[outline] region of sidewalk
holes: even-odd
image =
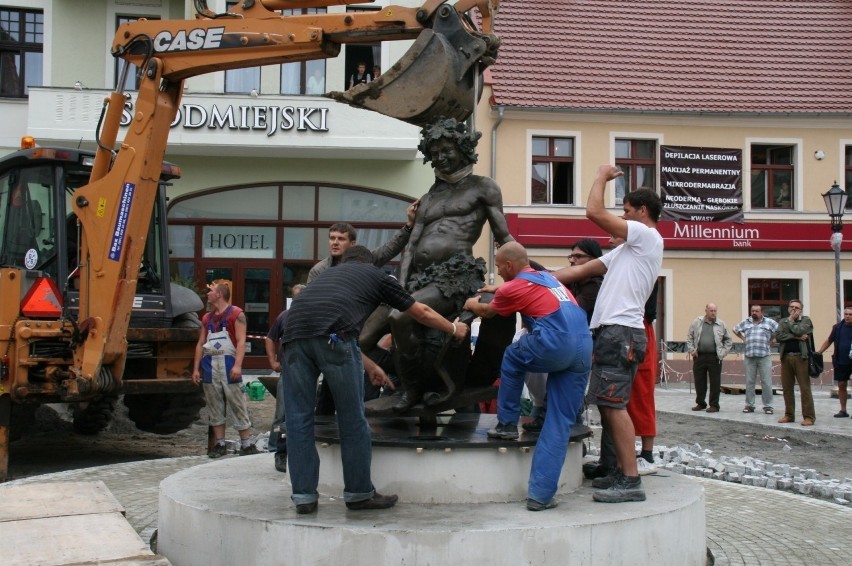
[[[852,509],[829,502],[789,493],[700,478],[691,478],[703,485],[706,495],[706,515],[707,543],[718,565],[847,565],[852,551]],[[147,543],[157,526],[158,487],[161,480],[182,469],[210,461],[205,455],[179,458],[143,461],[69,471],[18,480],[5,485],[42,482],[102,480],[127,511],[127,520]],[[723,395],[721,413],[691,412],[694,398],[687,383],[671,383],[657,387],[657,411],[688,414],[700,417],[754,422],[755,416],[765,420],[767,425],[783,428],[788,425],[778,425],[779,410],[774,415],[742,414],[744,396]],[[830,387],[814,391],[818,419],[812,430],[836,434],[852,435],[852,419],[834,419],[830,416],[836,411],[837,401],[830,398]],[[272,458],[269,454],[269,471],[275,473]],[[774,399],[783,405],[779,395]]]
[[[778,392],[774,397],[774,415],[763,414],[760,395],[756,396],[756,413],[742,413],[745,403],[745,395],[734,395],[722,393],[720,399],[721,410],[717,414],[690,410],[695,404],[695,393],[688,382],[670,382],[657,385],[655,399],[657,411],[671,413],[741,422],[752,424],[756,423],[788,430],[792,427],[803,430],[847,436],[852,436],[852,419],[832,418],[839,408],[838,399],[831,399],[831,386],[813,384],[813,398],[817,418],[814,427],[801,427],[798,423],[801,419],[800,397],[797,389],[796,393],[797,409],[797,423],[781,424],[777,422],[784,414],[784,403],[780,385],[775,387]],[[734,381],[723,382],[723,385],[733,384]]]

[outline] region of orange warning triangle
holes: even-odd
[[[53,280],[47,277],[38,277],[24,298],[21,303],[21,310],[25,317],[57,317],[61,314],[62,304],[59,291]]]

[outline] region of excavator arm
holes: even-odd
[[[419,8],[388,6],[374,12],[320,14],[283,16],[273,10],[349,4],[355,0],[244,0],[226,14],[211,13],[204,0],[195,0],[198,16],[193,20],[137,21],[121,25],[112,44],[112,54],[138,66],[142,75],[133,117],[123,141],[116,147],[125,94],[116,91],[106,98],[98,135],[98,149],[89,184],[77,190],[72,206],[81,224],[80,306],[74,345],[74,362],[63,384],[68,399],[117,388],[123,372],[127,347],[126,336],[138,274],[170,128],[179,106],[185,79],[209,72],[337,56],[341,44],[416,39],[410,51],[378,80],[344,93],[331,93],[331,97],[421,126],[438,115],[466,119],[475,107],[479,72],[494,61],[499,42],[490,32],[498,0],[460,0],[454,6],[439,0],[428,0]],[[483,31],[478,31],[465,13],[475,7],[479,10]]]

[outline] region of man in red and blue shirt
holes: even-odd
[[[530,268],[526,250],[517,242],[507,242],[497,252],[495,258],[496,269],[505,282],[497,288],[491,304],[481,303],[478,296],[467,300],[464,308],[482,317],[520,313],[528,333],[505,349],[500,372],[501,383],[498,393],[498,426],[487,433],[490,438],[518,439],[517,423],[520,416],[520,399],[526,372],[547,373],[547,416],[536,446],[530,473],[527,507],[532,512],[556,507],[554,497],[567,451],[571,430],[582,402],[591,365],[592,340],[585,313],[568,290],[549,273],[536,271]]]

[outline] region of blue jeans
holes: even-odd
[[[336,405],[344,483],[344,502],[355,502],[369,499],[376,493],[371,481],[371,432],[364,413],[363,367],[360,349],[356,339],[342,339],[330,345],[328,336],[297,340],[288,343],[284,351],[284,397],[287,420],[287,450],[293,502],[297,504],[311,503],[318,500],[319,458],[315,442],[314,422],[317,382],[320,372],[328,383]]]
[[[744,357],[744,364],[746,384],[746,406],[754,407],[756,394],[755,395],[756,375],[759,372],[762,391],[761,394],[764,408],[773,407],[772,379],[771,354],[766,356],[754,357],[748,356]]]
[[[279,376],[276,391],[276,408],[269,436],[267,447],[268,451],[274,452],[278,451],[279,429],[284,424],[285,420],[284,391],[284,377],[283,372]],[[282,451],[286,452],[286,447]]]

